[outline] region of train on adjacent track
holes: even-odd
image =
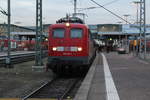
[[[0,36],[0,51],[6,51],[8,48],[8,40],[6,36]],[[14,39],[10,39],[10,44],[11,50],[16,50],[18,41]]]
[[[67,73],[71,73],[75,71],[79,71],[79,69],[83,69],[85,70],[89,68],[89,67],[96,55],[96,49],[94,41],[92,38],[90,30],[84,23],[82,20],[76,17],[68,17],[70,18],[65,17],[57,21],[57,23],[50,26],[49,29],[49,34],[48,41],[49,39],[48,46],[48,59],[47,68],[50,68],[53,72],[58,74],[66,72]]]
[[[35,47],[36,42],[35,39],[36,38],[32,38],[32,40],[26,39],[18,39],[18,37],[16,36],[11,36],[10,41],[10,46],[11,50],[16,51],[21,51],[19,50],[23,51],[22,50],[28,51],[32,51],[36,49],[34,49]],[[8,38],[5,36],[0,36],[0,51],[7,51],[8,47]],[[48,42],[47,38],[43,36],[45,38],[42,38],[42,42],[41,43],[42,49],[47,50],[48,46]]]

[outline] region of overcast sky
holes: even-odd
[[[31,26],[35,25],[35,16],[36,0],[11,0],[11,14],[12,24],[16,24],[24,26]],[[58,19],[65,16],[67,12],[68,13],[72,13],[73,11],[73,0],[43,0],[43,22],[46,24],[53,24]],[[136,0],[94,0],[97,2],[102,5],[109,4],[105,6],[105,7],[119,15],[123,17],[124,14],[128,14],[131,15],[128,19],[131,23],[135,22],[136,18],[136,7],[134,3],[132,2]],[[113,15],[106,11],[102,8],[96,8],[98,9],[85,10],[81,12],[87,14],[86,21],[87,24],[112,24],[122,21]],[[89,0],[76,0],[78,1],[77,6],[78,8],[97,7],[94,3]],[[147,8],[146,14],[147,12],[146,19],[146,23],[150,24],[150,0],[146,0],[146,10]],[[0,0],[0,7],[4,9],[5,10],[7,10],[7,0]],[[2,23],[6,22],[6,17],[0,13],[0,23]],[[114,3],[108,4],[113,1],[115,1]]]

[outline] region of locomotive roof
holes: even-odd
[[[67,16],[65,17],[60,19],[55,22],[58,23],[67,23],[65,22],[73,23],[77,23],[84,24],[84,21],[81,19],[77,17],[71,17]]]

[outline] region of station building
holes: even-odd
[[[32,37],[32,35],[33,35],[35,31],[32,29],[25,27],[14,25],[12,23],[10,28],[11,34],[11,38],[19,38],[20,39],[24,37],[24,36],[27,37]],[[0,36],[3,37],[7,37],[7,24],[0,24]]]
[[[11,24],[11,37],[14,37],[19,39],[20,40],[24,39],[29,40],[35,39],[36,31],[36,27],[34,26],[26,26],[28,27],[24,26],[19,26]],[[0,37],[7,37],[7,24],[0,24]],[[43,35],[47,37],[48,35],[48,27],[52,24],[44,24],[43,27]]]
[[[139,29],[139,25],[133,24],[96,24],[94,25],[88,25],[91,31],[93,39],[94,38],[98,38],[102,39],[107,38],[118,39],[122,39],[126,37],[127,35],[127,37],[132,36],[138,36],[140,32]],[[23,38],[25,36],[31,38],[35,38],[36,33],[35,30],[35,26],[27,27],[25,27],[14,25],[12,23],[11,28],[11,35],[19,35],[19,38]],[[0,24],[0,36],[7,35],[7,24]],[[44,24],[43,27],[43,35],[48,36],[48,27],[52,24]],[[146,27],[146,33],[147,35],[150,34],[150,24],[147,24]]]
[[[125,38],[125,36],[138,36],[140,33],[140,29],[139,27],[141,26],[134,24],[97,24],[93,25],[89,25],[89,27],[91,31],[94,35],[94,37],[96,33],[98,36],[98,37],[105,38],[110,38],[117,39],[121,38],[119,39]],[[150,35],[150,24],[147,24],[146,27],[146,34],[149,35]]]
[[[101,47],[105,47],[110,46],[115,50],[119,47],[127,46],[126,47],[126,48],[129,47],[130,40],[135,40],[135,41],[139,38],[140,34],[140,25],[132,24],[97,24],[95,25],[89,25],[90,31],[91,29],[92,36],[95,40],[97,44]],[[148,23],[146,26],[146,39],[147,37],[150,41],[150,26]],[[128,49],[127,51],[129,51]]]

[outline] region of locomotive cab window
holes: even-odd
[[[78,28],[73,28],[75,29],[71,29],[70,36],[72,38],[82,38],[83,36],[83,30]]]
[[[65,33],[65,29],[61,28],[56,28],[58,29],[53,29],[53,37],[56,38],[64,38]]]

